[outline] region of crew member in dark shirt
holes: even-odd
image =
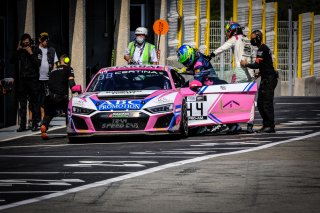
[[[38,122],[37,118],[39,113],[38,99],[39,93],[39,68],[41,64],[41,60],[40,59],[41,53],[40,49],[34,46],[34,43],[29,34],[25,33],[21,37],[16,51],[11,59],[11,63],[15,64],[16,69],[14,78],[17,89],[17,94],[20,107],[19,106],[20,126],[16,131],[19,132],[26,131],[27,113],[27,104],[29,98],[31,110],[33,115],[32,124],[32,131],[38,131]]]
[[[45,115],[41,125],[41,135],[42,139],[48,139],[47,131],[50,123],[53,117],[57,115],[57,110],[62,110],[67,116],[68,99],[69,101],[68,92],[68,85],[70,89],[75,85],[73,68],[70,65],[69,67],[70,61],[69,57],[64,53],[60,58],[60,64],[57,68],[52,70],[49,74],[48,86],[49,88],[49,96],[46,96],[44,105]],[[67,123],[67,117],[66,120]]]
[[[260,114],[263,120],[263,127],[257,132],[273,133],[275,132],[274,111],[274,91],[277,85],[278,79],[278,74],[275,70],[273,66],[272,55],[271,51],[268,46],[262,43],[262,34],[260,30],[256,30],[251,33],[251,44],[258,47],[257,56],[255,62],[250,64],[245,60],[241,60],[241,65],[253,69],[259,69],[259,73],[257,77],[261,76],[261,82],[258,91],[258,95],[257,106]]]

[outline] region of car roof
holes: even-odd
[[[109,71],[107,72],[112,72],[122,70],[139,70],[143,69],[159,71],[170,71],[171,67],[170,66],[160,65],[126,65],[124,66],[119,66],[109,67],[103,68],[99,70],[99,73]]]

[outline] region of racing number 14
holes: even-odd
[[[204,107],[203,102],[188,102],[187,104],[187,108],[188,116],[204,116]]]

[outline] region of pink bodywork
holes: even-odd
[[[149,70],[166,70],[170,78],[171,84],[173,88],[170,90],[158,90],[149,95],[146,99],[155,98],[161,101],[167,95],[173,93],[177,93],[174,103],[173,115],[175,116],[174,122],[170,128],[153,128],[159,117],[172,114],[172,112],[160,114],[151,114],[144,130],[114,131],[96,131],[89,116],[77,115],[77,117],[82,118],[89,128],[85,130],[80,130],[73,128],[77,133],[98,134],[103,134],[126,133],[130,134],[139,133],[144,133],[148,132],[150,133],[161,132],[165,133],[172,132],[178,132],[181,119],[181,104],[183,99],[187,99],[188,96],[206,96],[207,101],[206,106],[207,119],[200,121],[193,121],[189,120],[188,127],[196,126],[200,126],[246,122],[251,121],[254,117],[254,98],[257,91],[257,84],[253,82],[242,84],[229,84],[206,86],[201,86],[200,82],[193,81],[189,84],[194,84],[194,88],[199,88],[198,90],[187,88],[174,88],[174,83],[168,66],[144,66]],[[139,66],[135,67],[121,67],[105,68],[100,70],[97,75],[101,72],[122,70],[143,69]],[[94,100],[99,100],[96,94],[90,94],[90,98]],[[71,102],[69,102],[69,109],[72,109]],[[85,96],[81,100],[86,101]],[[71,124],[69,122],[69,129],[71,128]],[[70,117],[73,113],[69,112]],[[91,81],[87,89],[92,83]]]

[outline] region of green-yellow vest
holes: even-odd
[[[151,59],[151,54],[154,49],[155,49],[155,45],[149,44],[151,43],[146,42],[144,48],[143,55],[141,56],[142,58],[142,64],[152,64]],[[130,56],[132,59],[135,49],[135,42],[131,42],[129,44]]]

